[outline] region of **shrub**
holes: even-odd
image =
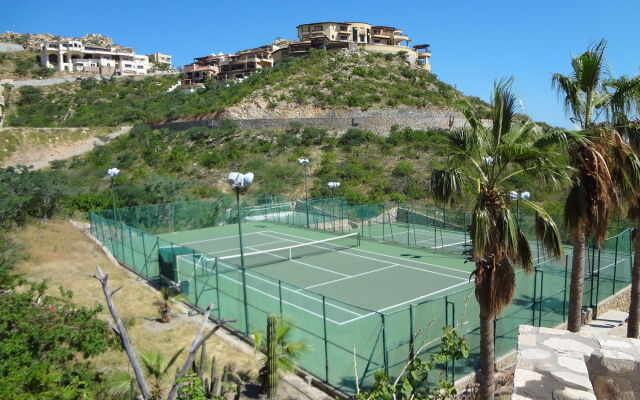
[[[342,135],[338,141],[339,144],[346,147],[357,146],[370,141],[374,138],[374,134],[370,132],[352,128],[348,130]]]
[[[394,176],[399,177],[408,177],[413,174],[414,170],[413,165],[409,162],[405,161],[401,161],[396,164],[396,165],[392,173]]]

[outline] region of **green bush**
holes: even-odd
[[[413,165],[409,162],[405,161],[401,161],[396,164],[396,165],[392,173],[394,176],[399,177],[408,177],[412,175],[414,171]]]

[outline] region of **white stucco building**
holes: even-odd
[[[52,41],[42,42],[40,56],[41,65],[61,71],[82,72],[105,75],[135,75],[146,74],[150,68],[148,56],[135,53],[133,48],[119,46],[99,47],[88,45],[84,46],[81,40],[65,40],[63,41]]]

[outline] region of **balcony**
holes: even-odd
[[[394,41],[398,42],[405,41],[409,40],[409,39],[408,35],[402,34],[395,34],[394,37]]]
[[[372,35],[373,38],[380,38],[389,39],[391,38],[391,34],[386,32],[378,32],[374,31]]]

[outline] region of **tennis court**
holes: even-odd
[[[359,233],[337,236],[261,222],[248,222],[243,225],[244,260],[247,267],[246,277],[252,281],[247,286],[247,290],[277,301],[281,296],[273,293],[283,288],[276,282],[286,282],[285,294],[287,305],[304,309],[310,313],[316,313],[319,296],[309,296],[308,291],[323,297],[325,305],[331,317],[327,321],[339,325],[346,325],[376,313],[389,312],[469,284],[469,267],[462,258],[411,251],[383,244],[364,241],[360,243]],[[160,235],[162,239],[193,249],[202,255],[178,255],[176,261],[177,273],[182,276],[184,271],[192,271],[196,274],[213,275],[218,267],[219,279],[226,280],[228,284],[242,287],[243,283],[236,274],[223,272],[234,271],[241,265],[239,243],[236,226],[227,226]]]

